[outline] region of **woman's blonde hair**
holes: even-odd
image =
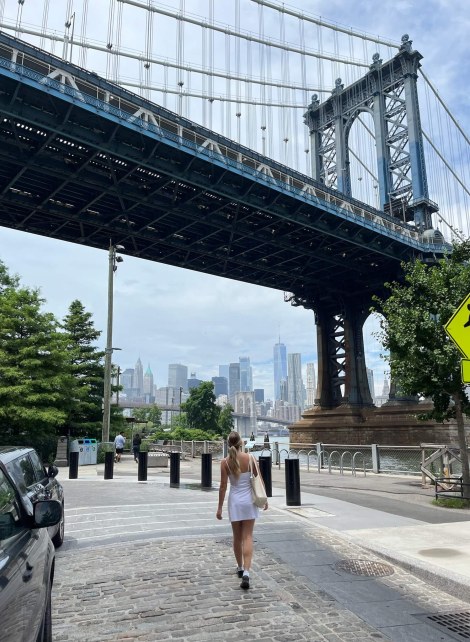
[[[234,431],[229,434],[227,439],[228,447],[228,466],[231,473],[237,477],[240,475],[240,466],[237,455],[238,451],[242,449],[243,445],[243,442],[238,432]]]

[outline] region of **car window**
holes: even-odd
[[[37,481],[41,482],[47,475],[45,468],[36,451],[30,451],[29,455]]]
[[[37,483],[32,462],[27,454],[12,461],[7,464],[8,472],[15,481],[21,493],[26,495],[28,488]]]
[[[21,522],[19,509],[14,489],[10,482],[0,469],[0,545],[6,540],[18,533],[21,527]]]

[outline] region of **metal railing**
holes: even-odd
[[[418,446],[383,446],[376,444],[369,445],[329,444],[320,443],[312,444],[301,444],[291,443],[287,448],[275,441],[272,445],[273,463],[280,468],[284,460],[294,456],[299,458],[300,466],[306,468],[309,472],[313,467],[318,473],[326,470],[330,473],[337,472],[343,474],[350,471],[353,476],[359,471],[365,475],[369,472],[385,474],[398,474],[417,475],[421,474],[422,447]]]

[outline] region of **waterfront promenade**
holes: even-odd
[[[114,479],[103,481],[103,465],[80,467],[78,480],[68,480],[68,469],[61,469],[60,478],[66,493],[66,541],[57,555],[53,601],[54,641],[85,640],[92,642],[112,640],[228,640],[236,636],[248,640],[305,640],[334,642],[356,640],[449,641],[459,639],[450,628],[457,623],[470,629],[470,512],[431,507],[432,489],[421,489],[420,479],[369,475],[365,478],[301,472],[302,506],[286,507],[283,470],[273,469],[273,493],[269,509],[257,523],[252,589],[241,591],[230,546],[231,531],[225,510],[223,522],[215,520],[219,461],[213,464],[213,490],[200,490],[200,459],[181,461],[181,487],[169,488],[169,469],[149,469],[148,482],[137,482],[137,466],[130,456],[114,466]]]

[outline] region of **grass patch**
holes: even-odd
[[[448,508],[466,509],[470,508],[470,499],[464,499],[456,497],[454,498],[448,497],[450,498],[444,499],[440,498],[432,500],[432,505]]]

